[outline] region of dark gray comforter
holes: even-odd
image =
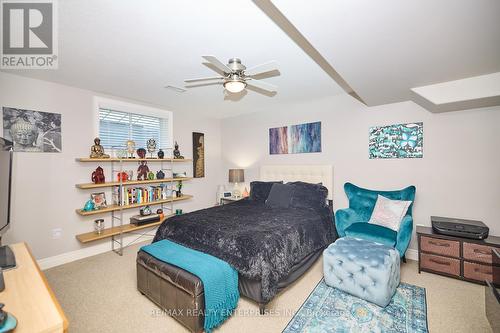
[[[329,208],[303,209],[285,208],[271,208],[262,203],[246,199],[230,204],[201,210],[168,219],[159,227],[153,242],[164,239],[168,239],[185,246],[210,254],[227,262],[246,278],[253,279],[260,279],[262,283],[262,296],[268,302],[277,292],[278,281],[287,276],[291,270],[292,266],[308,255],[325,247],[334,241],[333,222],[332,215]]]

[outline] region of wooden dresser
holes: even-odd
[[[443,275],[472,282],[483,284],[487,281],[493,281],[493,268],[500,269],[493,263],[492,248],[500,249],[500,237],[490,236],[484,240],[477,240],[444,235],[435,233],[431,227],[417,226],[416,230],[418,239],[419,271],[424,271]]]
[[[17,318],[18,324],[13,333],[35,333],[39,332],[50,333],[60,333],[67,332],[68,322],[44,275],[40,270],[29,249],[25,243],[18,243],[9,246],[15,254],[17,266],[15,269],[4,271],[5,290],[0,293],[0,302],[5,303],[4,310],[12,314]]]

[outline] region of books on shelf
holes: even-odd
[[[120,187],[113,187],[112,199],[114,204],[119,206],[134,204],[139,204],[158,201],[159,200],[164,200],[172,197],[173,191],[172,186],[169,186],[169,184],[162,184],[157,186],[139,187],[128,187],[124,186]]]

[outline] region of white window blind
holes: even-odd
[[[136,144],[136,148],[145,147],[148,139],[154,138],[157,143],[157,148],[170,148],[171,144],[169,141],[170,133],[168,133],[169,126],[169,119],[139,114],[131,113],[108,109],[99,108],[99,136],[101,140],[101,145],[107,148],[126,148],[126,140],[133,140]]]

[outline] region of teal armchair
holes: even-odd
[[[347,182],[344,186],[345,192],[349,200],[349,208],[337,210],[335,214],[335,224],[339,237],[349,236],[371,240],[391,246],[395,247],[403,259],[412,235],[413,227],[412,209],[416,190],[415,186],[410,186],[402,190],[390,191],[381,191],[365,189]],[[398,232],[382,226],[366,223],[369,221],[377,199],[378,195],[394,200],[398,200],[413,201],[402,221]]]

